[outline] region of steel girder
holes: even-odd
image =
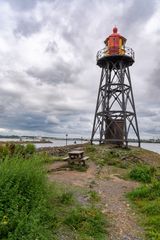
[[[129,132],[132,130],[136,137],[140,147],[140,139],[137,119],[135,106],[130,74],[129,67],[124,60],[116,61],[117,62],[106,61],[106,65],[102,69],[99,88],[96,107],[94,120],[91,138],[91,144],[95,141],[99,141],[99,143],[117,143],[121,145],[123,144],[128,146]]]

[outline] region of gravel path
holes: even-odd
[[[61,182],[67,184],[71,184],[77,186],[92,188],[94,190],[98,192],[101,197],[103,204],[104,204],[103,213],[106,214],[109,219],[110,224],[109,231],[109,236],[108,240],[144,240],[143,235],[143,230],[139,227],[137,223],[137,219],[135,214],[131,208],[125,197],[125,194],[138,186],[137,182],[127,181],[119,178],[115,175],[111,175],[105,179],[106,178],[97,178],[97,169],[96,165],[92,162],[89,163],[89,167],[86,172],[70,171],[67,167],[66,163],[61,162],[50,165],[49,170],[48,176],[50,181],[54,181]]]
[[[103,212],[107,214],[110,218],[111,223],[110,226],[109,236],[109,240],[142,240],[143,230],[137,225],[136,221],[136,217],[135,213],[131,209],[129,203],[126,201],[125,194],[133,189],[138,186],[136,182],[126,181],[115,176],[111,176],[111,179],[107,180],[101,180],[97,181],[97,183],[95,187],[95,189],[100,195],[104,204],[104,207]]]

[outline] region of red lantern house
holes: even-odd
[[[109,37],[108,36],[104,42],[106,44],[107,48],[106,54],[109,55],[124,55],[125,53],[125,48],[126,38],[125,38],[118,33],[118,31],[117,27],[115,27],[113,28],[113,32]]]

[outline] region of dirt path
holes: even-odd
[[[50,181],[54,181],[61,182],[67,184],[71,184],[77,186],[84,187],[88,187],[89,182],[91,182],[94,178],[95,180],[96,170],[96,166],[94,163],[90,163],[88,170],[86,172],[72,171],[67,168],[67,163],[63,162],[55,162],[57,163],[53,163],[49,168],[49,179]]]
[[[131,209],[129,204],[126,200],[124,194],[132,190],[133,188],[137,187],[137,184],[133,182],[124,180],[114,176],[111,176],[111,179],[107,180],[99,180],[96,185],[95,190],[101,195],[103,203],[104,203],[104,208],[103,212],[107,214],[107,216],[110,216],[111,223],[110,227],[110,231],[109,240],[139,240],[144,238],[140,237],[143,233],[142,229],[138,226],[136,222],[136,218],[135,214]]]
[[[109,240],[143,240],[143,230],[137,225],[136,220],[136,216],[126,199],[124,195],[139,185],[135,182],[123,180],[119,178],[115,175],[111,174],[106,178],[102,178],[97,177],[97,173],[99,173],[99,170],[93,162],[90,162],[88,170],[86,172],[70,171],[67,167],[66,163],[59,162],[52,164],[49,168],[49,174],[48,174],[50,181],[55,181],[82,187],[92,188],[94,190],[98,192],[102,199],[104,207],[103,209],[103,213],[106,213],[107,217],[109,217],[110,224],[109,231]]]

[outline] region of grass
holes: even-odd
[[[83,165],[75,163],[76,164],[69,164],[68,166],[70,170],[75,170],[81,172],[86,172],[88,168],[88,167],[87,163],[86,165]]]
[[[52,156],[47,153],[43,152],[41,152],[40,151],[39,156],[41,156],[42,159],[43,157],[43,163],[50,164],[55,162],[56,161],[63,161],[63,158],[58,156]]]
[[[133,202],[137,209],[137,213],[141,214],[141,222],[146,234],[146,239],[149,240],[160,240],[160,181],[156,179],[159,174],[159,170],[152,166],[144,164],[140,164],[132,168],[129,174],[129,177],[134,180],[144,183],[144,184],[139,187],[128,194],[129,199]]]
[[[147,185],[143,185],[135,190],[128,194],[128,196],[133,203],[134,203],[137,208],[138,212],[140,212],[142,215],[141,219],[143,219],[142,222],[142,226],[143,224],[146,234],[146,238],[149,240],[159,240],[160,238],[160,181],[155,180],[154,179],[152,183]]]
[[[103,175],[108,173],[109,169],[111,168],[113,173],[116,169],[122,178],[134,180],[141,182],[142,185],[130,193],[129,192],[128,197],[133,204],[136,208],[137,213],[140,217],[141,223],[144,228],[147,240],[160,240],[160,170],[158,167],[160,163],[160,159],[158,155],[146,150],[135,148],[128,149],[123,149],[119,148],[113,149],[108,148],[105,146],[98,146],[94,146],[86,147],[86,151],[90,158],[92,160],[103,169]],[[120,168],[123,168],[123,174],[120,169]],[[107,170],[105,173],[105,168]]]
[[[67,239],[89,240],[107,239],[107,223],[105,218],[101,211],[101,209],[96,207],[96,203],[99,197],[94,192],[90,192],[90,201],[85,205],[81,204],[75,196],[73,187],[71,190],[67,187],[54,183],[49,183],[46,177],[46,171],[44,166],[47,161],[47,163],[55,160],[56,159],[44,154],[39,154],[33,151],[33,147],[29,146],[18,147],[11,145],[0,148],[0,230],[0,239],[5,240],[46,240],[56,240]]]
[[[89,191],[88,193],[89,199],[91,203],[96,203],[100,201],[100,197],[98,193],[97,192],[92,190],[93,191]]]
[[[132,167],[134,168],[130,171],[129,176],[131,179],[139,181],[145,183],[150,183],[155,172],[155,168],[152,167],[147,165],[142,165],[142,164],[134,167]]]
[[[33,157],[24,161],[15,157],[11,159],[5,160],[0,166],[0,223],[0,239],[36,239],[34,238],[43,239],[52,239],[52,235],[53,237],[51,222],[54,223],[54,215],[51,214],[52,210],[52,205],[48,203],[51,196],[49,187],[45,178],[44,174],[42,170],[39,166],[37,157]]]
[[[68,191],[64,191],[65,192],[61,192],[63,193],[58,196],[58,198],[60,203],[68,205],[73,203],[74,202],[73,193],[69,191],[67,192]]]
[[[35,149],[33,145],[19,145],[9,144],[4,146],[0,146],[0,239],[5,240],[50,240],[73,239],[82,240],[107,240],[107,230],[108,226],[106,218],[101,211],[101,203],[99,195],[95,191],[83,192],[75,190],[74,187],[63,186],[55,183],[49,183],[46,177],[46,165],[56,161],[61,161],[63,157],[58,157],[50,156],[46,153],[36,153]],[[113,168],[115,172],[121,168],[121,175],[127,173],[131,179],[145,183],[140,187],[128,194],[129,199],[136,205],[138,211],[142,216],[142,223],[146,231],[146,236],[148,240],[160,240],[160,189],[159,172],[148,165],[143,163],[139,157],[139,153],[143,157],[143,151],[136,149],[121,149],[123,148],[110,149],[103,146],[92,146],[88,145],[84,148],[86,153],[101,169],[106,166],[106,169]],[[82,171],[86,171],[88,167],[79,166],[75,164],[72,170]]]
[[[127,149],[119,148],[112,149],[108,148],[104,145],[100,146],[92,145],[86,145],[85,150],[87,155],[89,155],[90,159],[94,161],[97,165],[103,166],[108,165],[126,169],[136,164],[137,163],[139,163],[138,154],[139,154],[139,150],[132,148]]]
[[[66,218],[65,220],[65,224],[66,224],[71,228],[72,228],[79,233],[79,237],[82,239],[92,239],[101,240],[106,239],[106,233],[105,229],[106,223],[105,219],[103,215],[98,209],[91,207],[77,207],[79,208],[74,208]]]

